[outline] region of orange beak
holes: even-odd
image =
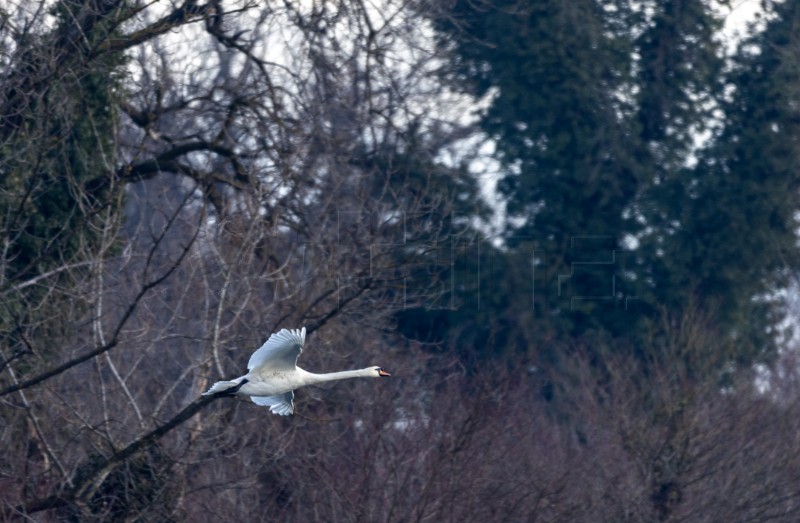
[[[381,377],[388,377],[392,375],[388,372],[380,368],[378,372]]]

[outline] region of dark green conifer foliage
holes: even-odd
[[[0,337],[16,353],[24,347],[22,333],[31,325],[50,330],[52,322],[45,321],[59,307],[81,307],[80,299],[51,291],[68,287],[75,268],[86,271],[108,245],[114,237],[119,215],[121,190],[113,181],[116,164],[117,109],[116,102],[124,58],[118,54],[99,52],[97,45],[116,29],[112,12],[123,8],[124,2],[62,0],[51,10],[56,22],[52,30],[28,35],[27,40],[18,42],[17,68],[4,71],[3,90],[0,95],[0,239],[3,248],[0,287],[4,297],[0,315]],[[102,190],[87,191],[89,181],[105,179]],[[60,333],[48,331],[47,336],[58,338]]]
[[[73,263],[92,252],[100,233],[98,213],[115,199],[114,191],[107,190],[92,194],[84,189],[88,181],[101,177],[112,178],[115,165],[116,108],[114,103],[122,61],[121,55],[97,55],[92,43],[103,40],[114,27],[106,27],[112,18],[106,18],[103,24],[92,21],[99,16],[98,8],[121,8],[120,2],[96,2],[65,0],[53,8],[57,23],[53,31],[39,36],[43,41],[48,39],[55,48],[33,43],[21,51],[28,53],[25,70],[9,72],[4,100],[4,110],[2,132],[3,165],[0,174],[3,214],[0,218],[4,235],[9,244],[4,280],[11,282],[33,277],[65,264]]]
[[[797,162],[800,139],[800,8],[796,2],[775,3],[771,19],[766,28],[740,44],[729,79],[730,96],[722,104],[725,115],[724,129],[711,146],[701,154],[696,168],[686,173],[680,209],[680,230],[667,245],[664,262],[661,295],[665,301],[677,302],[688,293],[693,294],[705,310],[713,313],[721,333],[736,336],[738,351],[732,357],[741,364],[774,356],[775,345],[772,336],[781,317],[781,304],[774,292],[789,282],[789,275],[798,269],[797,214],[797,194],[800,169]]]
[[[705,310],[697,301],[696,291],[689,282],[693,270],[691,264],[681,266],[682,238],[694,234],[685,229],[685,213],[695,182],[696,172],[691,160],[695,154],[697,135],[705,134],[713,140],[720,124],[719,107],[724,80],[721,43],[716,35],[721,26],[721,19],[711,11],[707,3],[697,0],[662,0],[645,4],[653,13],[635,42],[638,53],[636,84],[638,88],[635,113],[630,124],[636,131],[637,140],[633,143],[643,184],[631,207],[644,225],[637,237],[640,244],[637,250],[637,276],[648,284],[640,286],[642,310],[652,321],[644,332],[658,335],[662,328],[659,316],[680,317],[689,309]]]
[[[497,142],[497,154],[507,173],[499,186],[508,210],[506,278],[516,274],[517,297],[504,301],[546,340],[615,340],[615,346],[645,350],[661,328],[661,319],[699,310],[717,336],[737,342],[735,353],[710,355],[716,361],[753,362],[775,352],[771,337],[781,310],[768,294],[782,284],[797,258],[795,233],[798,83],[797,4],[776,2],[770,25],[740,48],[732,72],[726,72],[719,32],[722,18],[701,0],[608,1],[495,0],[486,2],[456,1],[447,13],[434,21],[442,46],[451,52],[451,84],[478,96],[491,96],[481,123],[485,132]],[[524,312],[532,287],[534,291],[532,313]],[[698,150],[698,135],[706,139]]]
[[[723,61],[717,34],[721,27],[721,19],[710,11],[708,3],[698,0],[662,0],[646,4],[655,12],[635,41],[639,57],[637,66],[637,84],[639,91],[637,103],[641,139],[648,145],[662,144],[658,164],[673,168],[676,162],[683,162],[687,153],[692,149],[695,135],[706,130],[711,117],[711,111],[722,86]]]
[[[504,274],[518,279],[510,286],[519,290],[511,308],[531,314],[535,330],[567,338],[609,331],[617,333],[629,330],[630,315],[624,298],[634,292],[625,289],[623,273],[627,262],[623,239],[633,225],[624,211],[640,187],[623,118],[629,111],[629,102],[618,95],[630,82],[630,42],[618,30],[627,24],[608,24],[603,6],[591,0],[571,2],[543,1],[456,2],[449,17],[436,23],[452,53],[455,75],[452,83],[470,89],[476,96],[494,96],[482,119],[483,130],[497,142],[498,155],[507,173],[498,186],[506,202],[510,220],[506,232],[510,263],[516,268]],[[628,17],[632,15],[625,5],[615,16]]]

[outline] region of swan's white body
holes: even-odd
[[[232,380],[216,382],[204,395],[216,394],[249,396],[256,404],[270,407],[271,412],[282,415],[289,415],[293,413],[294,390],[301,387],[331,381],[361,377],[375,378],[389,375],[389,373],[376,366],[363,369],[320,374],[311,373],[295,366],[304,345],[306,328],[291,330],[284,329],[272,335],[258,350],[253,353],[248,363],[248,374]]]

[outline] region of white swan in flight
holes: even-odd
[[[302,350],[305,340],[306,328],[292,330],[284,329],[271,335],[267,341],[250,357],[247,374],[233,380],[216,382],[204,395],[237,395],[250,396],[253,402],[262,406],[269,406],[271,412],[281,415],[293,415],[294,390],[300,387],[330,381],[361,377],[377,378],[391,375],[383,369],[375,366],[357,370],[318,374],[308,372],[295,365]]]

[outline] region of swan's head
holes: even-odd
[[[375,367],[371,367],[367,370],[370,370],[373,374],[374,372],[373,377],[379,378],[380,377],[387,377],[391,376],[391,374],[382,368],[377,366],[373,366]]]

